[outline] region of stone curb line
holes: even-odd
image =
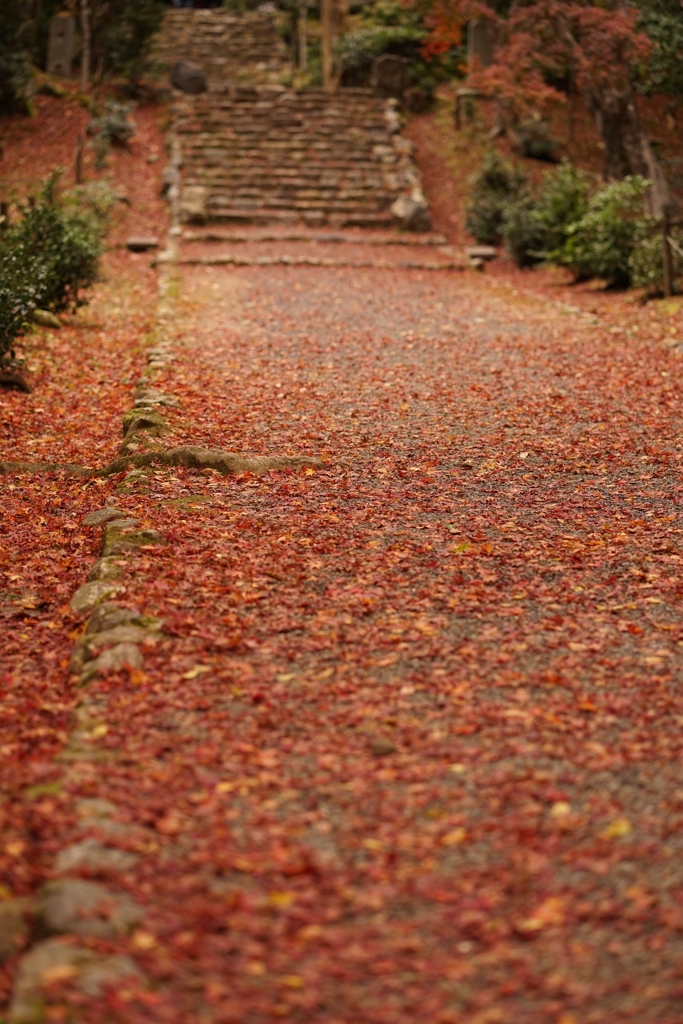
[[[271,257],[245,257],[218,254],[213,256],[201,257],[183,256],[177,262],[183,265],[196,265],[207,266],[228,265],[252,267],[281,265],[286,266],[306,266],[330,268],[341,268],[412,269],[433,271],[446,270],[464,270],[473,268],[473,263],[465,260],[435,261],[407,260],[402,261],[324,258],[279,256]],[[165,259],[161,255],[153,261],[153,265],[162,265]]]
[[[217,231],[186,231],[182,235],[183,241],[234,244],[282,242],[301,242],[321,244],[337,244],[385,246],[408,246],[412,247],[433,246],[439,247],[448,245],[448,239],[443,235],[419,235],[412,236],[405,235],[385,236],[368,234],[363,236],[336,233],[318,234],[292,231],[283,233],[265,232],[251,235],[246,233],[221,233]]]
[[[0,903],[0,958],[10,958],[19,943],[34,940],[18,965],[7,1024],[39,1024],[44,1018],[43,986],[51,981],[73,980],[83,994],[96,998],[107,984],[145,984],[145,976],[132,958],[121,954],[105,955],[73,940],[91,937],[107,939],[131,932],[142,920],[145,911],[125,892],[78,877],[80,869],[118,874],[131,868],[138,859],[136,854],[94,838],[84,838],[59,851],[54,864],[55,879],[43,887],[36,897]],[[165,543],[157,530],[138,529],[140,522],[111,504],[84,517],[83,525],[103,528],[101,555],[90,571],[87,582],[76,591],[71,601],[72,611],[87,618],[85,632],[73,649],[70,667],[83,688],[101,672],[124,668],[142,670],[143,648],[158,642],[163,623],[110,600],[126,593],[125,577],[120,556],[141,546]],[[133,408],[123,418],[124,441],[141,430],[158,424],[157,406],[178,403],[150,386],[156,373],[172,358],[165,327],[169,315],[177,232],[178,180],[170,187],[171,221],[165,261],[160,267],[157,313],[157,344],[147,350],[147,366],[137,384]],[[63,782],[74,782],[87,773],[87,764],[104,759],[96,744],[108,731],[101,717],[107,707],[89,695],[86,687],[75,711],[76,726],[58,760],[68,765]],[[131,836],[131,829],[115,820],[117,807],[107,800],[85,799],[77,803],[78,831],[94,828],[113,839]],[[124,491],[142,471],[134,468],[124,480]],[[172,139],[171,164],[177,166],[177,146]],[[152,838],[146,830],[135,829],[136,839]]]
[[[54,863],[55,878],[34,897],[0,902],[0,961],[10,958],[21,943],[30,943],[18,966],[7,1024],[40,1024],[44,1019],[43,987],[49,982],[72,980],[86,996],[97,997],[106,985],[146,985],[145,975],[132,958],[123,954],[105,955],[74,939],[110,939],[133,931],[141,922],[145,912],[126,892],[78,877],[78,871],[124,873],[136,864],[139,854],[91,837],[77,840],[59,852]],[[88,693],[87,685],[101,673],[123,669],[142,671],[144,649],[154,646],[163,636],[163,622],[113,601],[127,592],[122,556],[141,547],[166,544],[158,530],[140,528],[140,521],[111,504],[84,516],[83,525],[102,529],[102,549],[85,582],[72,596],[71,610],[87,619],[84,635],[75,643],[69,666],[83,692],[75,711],[76,727],[57,760],[68,765],[63,782],[74,783],[88,775],[88,765],[107,759],[97,744],[106,734],[105,705]],[[147,447],[145,440],[169,429],[158,407],[179,405],[177,399],[154,388],[154,377],[173,357],[167,327],[171,318],[179,231],[179,146],[171,138],[171,227],[159,270],[155,344],[147,350],[147,365],[136,385],[133,407],[124,415],[121,456],[102,471],[45,464],[0,464],[0,471],[70,469],[81,475],[109,475],[129,469],[118,490],[129,493],[144,483],[145,468],[155,463],[215,469],[224,474],[322,465],[319,459],[298,456],[252,457],[188,446],[168,450],[150,447],[141,454],[127,455],[134,445]],[[77,804],[78,831],[94,829],[115,841],[127,837],[142,852],[154,842],[153,832],[140,827],[132,829],[116,820],[117,807],[108,800],[84,799]],[[132,948],[145,948],[145,931],[133,933]]]

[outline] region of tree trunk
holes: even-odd
[[[648,140],[637,110],[632,90],[600,89],[594,87],[586,92],[587,105],[602,139],[605,153],[604,173],[607,178],[619,180],[630,174],[637,174],[649,179],[652,183],[648,191],[646,201],[648,213],[659,218],[672,207],[672,197],[662,168]]]
[[[80,90],[83,94],[87,91],[90,73],[91,53],[90,0],[81,0],[80,7],[80,14],[82,38],[81,66],[80,71]]]
[[[307,18],[308,13],[307,0],[301,0],[299,7],[298,32],[298,66],[303,73],[307,70],[308,45]]]
[[[333,91],[333,79],[332,48],[333,42],[333,0],[321,0],[322,44],[321,48],[322,66],[322,76],[323,88],[327,91]]]

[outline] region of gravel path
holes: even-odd
[[[92,682],[106,728],[97,735],[101,757],[72,774],[72,796],[112,800],[137,862],[116,878],[148,908],[144,928],[122,943],[156,985],[145,997],[113,995],[105,1010],[90,1006],[81,1019],[257,1024],[281,1018],[306,1024],[572,1024],[681,1022],[683,952],[681,607],[680,364],[676,355],[590,317],[465,273],[301,268],[225,269],[184,267],[173,327],[176,357],[155,383],[178,398],[171,441],[253,453],[321,455],[322,469],[225,479],[211,472],[157,471],[120,501],[126,510],[146,513],[171,544],[131,555],[128,601],[164,618],[169,637],[148,654],[144,670]]]

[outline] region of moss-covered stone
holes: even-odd
[[[103,558],[126,553],[144,546],[157,545],[163,545],[167,543],[159,532],[153,529],[133,530],[112,523],[105,527],[103,533],[102,554]]]
[[[3,963],[23,948],[28,939],[31,919],[35,911],[35,905],[33,901],[27,898],[18,898],[0,902],[0,963]]]
[[[165,418],[159,413],[152,409],[142,409],[139,408],[128,411],[123,418],[123,433],[124,439],[133,433],[141,431],[154,430],[161,432],[168,429],[168,424]]]

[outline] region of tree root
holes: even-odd
[[[16,372],[4,371],[0,373],[0,387],[17,390],[28,394],[32,392],[32,388],[22,375]]]
[[[0,474],[7,473],[37,473],[66,472],[72,475],[83,477],[93,477],[100,475],[101,471],[75,464],[65,464],[13,461],[0,461]]]
[[[168,450],[156,449],[144,453],[118,458],[96,474],[107,477],[126,470],[131,467],[139,468],[156,464],[167,466],[180,466],[197,469],[213,469],[224,475],[230,475],[248,472],[259,474],[274,470],[294,469],[304,466],[318,467],[322,464],[320,459],[301,456],[246,456],[189,445]]]
[[[213,469],[224,475],[232,475],[248,472],[259,474],[274,470],[296,469],[304,466],[317,467],[323,465],[320,459],[303,456],[247,456],[189,445],[168,450],[156,449],[139,454],[120,457],[100,470],[75,464],[67,464],[13,461],[0,461],[0,473],[38,473],[63,472],[82,477],[108,477],[132,468],[140,468],[157,464],[163,466],[181,466],[194,469]]]

